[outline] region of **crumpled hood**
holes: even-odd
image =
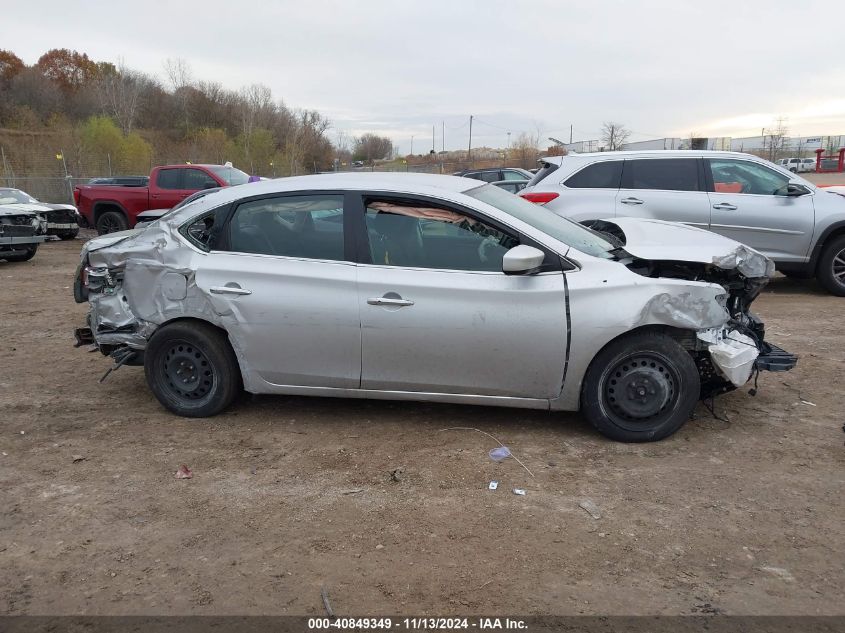
[[[67,204],[58,204],[38,202],[34,203],[16,203],[5,205],[3,206],[13,207],[18,209],[40,213],[57,210],[66,210],[75,211],[77,210],[75,206]]]
[[[24,208],[20,208],[24,205],[2,205],[0,208],[0,216],[20,216],[22,215],[35,217],[38,215],[35,211]]]
[[[625,251],[640,259],[666,261],[697,262],[712,265],[725,270],[737,269],[741,274],[749,278],[771,277],[774,273],[774,263],[761,253],[734,240],[706,230],[678,223],[642,218],[619,217],[602,221],[618,226],[625,235]]]
[[[110,233],[88,240],[83,246],[83,252],[91,252],[112,246],[117,243],[141,233],[144,229],[130,229],[123,231]]]

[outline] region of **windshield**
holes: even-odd
[[[21,190],[13,189],[2,189],[0,192],[0,204],[31,203],[37,203],[38,201]]]
[[[223,166],[213,166],[208,168],[217,176],[230,186],[245,184],[249,181],[249,175],[242,171],[233,167]]]
[[[613,257],[608,253],[617,247],[596,233],[577,223],[562,217],[542,207],[492,185],[485,185],[464,193],[469,196],[488,204],[507,213],[559,241],[589,255],[609,259]]]

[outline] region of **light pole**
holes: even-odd
[[[410,155],[413,156],[413,147],[414,135],[411,135],[410,150]]]

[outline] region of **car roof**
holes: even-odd
[[[222,188],[201,198],[214,207],[247,197],[297,191],[349,190],[375,190],[396,193],[418,194],[448,197],[474,189],[487,184],[473,179],[447,175],[398,172],[340,172],[334,173],[278,178]]]

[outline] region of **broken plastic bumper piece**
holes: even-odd
[[[87,327],[83,328],[78,328],[74,330],[75,345],[73,346],[78,347],[94,344],[95,341],[91,329]]]
[[[788,352],[779,347],[767,342],[762,342],[762,349],[755,362],[757,369],[761,371],[788,371],[795,367],[798,359],[795,355]]]

